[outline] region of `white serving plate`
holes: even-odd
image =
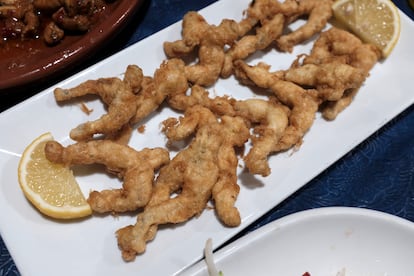
[[[346,276],[389,276],[393,275],[404,276],[412,275],[414,268],[412,260],[414,253],[414,223],[404,219],[382,212],[360,208],[342,207],[328,207],[308,210],[292,214],[272,222],[246,235],[223,248],[214,254],[214,258],[217,268],[223,272],[225,276],[236,275],[240,276],[267,275],[302,276],[306,271],[312,276],[336,276],[338,272],[344,271]],[[180,275],[185,276],[195,276],[208,275],[206,264],[204,259]]]
[[[72,87],[86,80],[104,77],[122,76],[128,64],[134,63],[140,66],[146,75],[151,75],[165,58],[161,42],[180,39],[181,23],[177,23],[85,70],[0,114],[0,124],[4,133],[0,137],[0,232],[20,272],[25,275],[175,275],[202,258],[202,249],[207,238],[213,238],[215,246],[219,246],[307,183],[313,178],[413,103],[414,95],[411,91],[412,75],[411,67],[414,54],[412,50],[414,26],[412,21],[401,12],[402,28],[400,40],[394,51],[387,60],[376,65],[352,105],[333,122],[327,122],[318,116],[312,128],[306,135],[299,151],[275,155],[270,158],[272,174],[266,178],[252,176],[240,169],[239,182],[241,189],[237,204],[242,216],[242,224],[235,228],[226,228],[218,222],[213,211],[205,210],[201,216],[179,226],[162,226],[154,241],[149,243],[146,252],[131,263],[124,263],[116,243],[115,230],[135,222],[135,217],[130,215],[110,216],[96,216],[77,222],[58,222],[42,216],[27,201],[20,190],[17,178],[17,168],[20,156],[26,146],[36,137],[49,130],[57,140],[65,144],[73,143],[68,136],[70,129],[87,120],[93,120],[101,116],[104,110],[100,100],[90,100],[85,103],[95,111],[89,116],[82,112],[77,103],[57,105],[52,92],[55,87]],[[168,117],[179,115],[165,107],[145,121],[145,134],[134,133],[130,145],[138,149],[145,147],[165,146],[166,140],[160,130],[160,122]],[[231,0],[221,0],[201,11],[209,23],[218,24],[224,18],[240,19],[243,11],[249,4],[250,0],[241,0],[237,3]],[[87,171],[76,172],[77,178],[85,195],[92,189],[101,189],[120,186],[119,182],[92,168],[92,174]],[[312,44],[297,46],[292,54],[282,54],[272,50],[263,57],[252,58],[249,62],[256,63],[263,58],[275,70],[287,68],[299,53],[308,53]],[[210,91],[217,95],[227,94],[240,99],[254,96],[249,89],[240,85],[232,77],[218,82]]]

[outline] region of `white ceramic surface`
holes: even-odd
[[[312,276],[336,276],[339,271],[344,270],[346,276],[405,276],[412,275],[414,270],[414,263],[411,258],[414,254],[414,223],[386,213],[360,208],[336,207],[330,207],[304,211],[290,215],[274,221],[239,239],[218,251],[214,256],[217,268],[223,272],[225,276],[277,275],[290,276],[302,276],[306,271]],[[201,261],[179,276],[195,276],[208,275],[205,262]]]
[[[217,220],[212,210],[205,210],[201,216],[181,225],[161,227],[154,241],[149,243],[146,252],[131,263],[124,263],[116,243],[115,230],[135,222],[135,217],[130,215],[110,216],[94,216],[83,221],[62,223],[44,217],[31,206],[20,191],[17,179],[17,165],[24,149],[35,137],[50,130],[55,139],[65,144],[73,143],[68,137],[70,129],[87,120],[93,120],[101,116],[104,110],[99,100],[89,100],[85,103],[95,111],[89,116],[82,112],[77,103],[57,105],[53,96],[53,87],[0,114],[0,123],[3,131],[0,137],[0,232],[20,272],[26,275],[175,275],[201,258],[205,239],[212,237],[216,246],[222,244],[301,187],[413,103],[414,95],[411,91],[413,71],[406,69],[412,67],[414,38],[413,34],[414,24],[402,13],[402,31],[400,41],[388,59],[376,65],[353,103],[334,122],[327,122],[318,115],[312,128],[306,135],[299,151],[275,155],[270,158],[272,173],[268,178],[254,177],[239,169],[240,194],[236,204],[242,214],[242,224],[235,228],[224,228]],[[67,89],[86,80],[104,77],[122,76],[127,65],[133,63],[139,65],[146,75],[152,75],[165,57],[161,42],[180,39],[181,26],[179,22],[56,85]],[[166,140],[160,130],[160,122],[168,117],[179,115],[165,107],[145,121],[145,134],[134,132],[130,145],[138,149],[145,147],[165,146]],[[236,6],[234,0],[222,0],[200,11],[210,23],[217,24],[224,18],[240,19],[250,0],[240,0]],[[251,64],[263,60],[272,65],[272,70],[286,69],[299,53],[309,53],[312,43],[296,46],[293,54],[281,54],[272,49],[264,56],[255,56],[250,59]],[[85,195],[92,189],[101,189],[120,186],[119,181],[93,169],[76,173]],[[227,94],[239,99],[252,97],[251,91],[230,78],[219,82],[209,90],[218,95]]]

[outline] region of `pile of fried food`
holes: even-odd
[[[115,213],[133,211],[138,212],[136,224],[127,226],[116,231],[118,243],[124,261],[131,261],[146,250],[146,243],[155,237],[159,225],[184,222],[202,213],[211,199],[218,217],[225,226],[236,227],[242,222],[235,204],[239,191],[237,169],[242,159],[245,167],[251,174],[267,176],[272,172],[267,159],[277,153],[299,148],[304,136],[311,127],[318,111],[328,120],[332,120],[350,104],[372,68],[381,57],[380,51],[372,45],[362,43],[359,38],[347,31],[326,25],[332,15],[332,0],[287,0],[282,3],[276,0],[254,0],[246,10],[243,18],[239,22],[225,18],[219,25],[209,24],[198,12],[187,12],[182,21],[182,39],[164,43],[166,58],[152,76],[146,76],[137,65],[129,65],[122,80],[116,77],[90,80],[70,89],[56,88],[54,94],[58,103],[89,94],[98,95],[107,106],[107,113],[97,120],[84,123],[71,130],[70,137],[77,142],[66,147],[54,141],[48,143],[45,150],[47,158],[53,162],[71,165],[99,163],[123,180],[123,188],[91,192],[87,201],[96,213]],[[162,130],[170,142],[183,141],[189,144],[172,158],[166,148],[134,149],[128,145],[132,131],[158,108],[170,108],[183,114],[178,118],[172,117],[164,120]],[[291,52],[295,45],[314,41],[310,54],[301,54],[286,70],[270,71],[270,65],[261,62],[255,65],[247,65],[246,58],[261,50]],[[207,90],[221,78],[227,78],[234,75],[240,83],[267,94],[267,98],[253,98],[241,100],[227,96],[215,96]],[[289,26],[300,18],[307,18],[302,26],[292,31]],[[242,149],[250,140],[251,145],[246,155]]]
[[[54,45],[63,39],[66,33],[84,33],[88,31],[99,15],[99,12],[106,8],[106,4],[105,0],[85,0],[81,1],[75,0],[0,0],[0,24],[3,41],[17,38],[24,39],[31,39],[41,36],[47,45]]]

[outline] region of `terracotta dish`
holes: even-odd
[[[16,47],[0,47],[0,91],[27,84],[49,77],[69,68],[79,62],[93,51],[100,47],[114,37],[136,12],[143,2],[143,0],[137,0],[133,1],[125,0],[117,0],[109,4],[109,8],[105,9],[100,16],[98,21],[87,34],[72,36],[66,36],[61,43],[52,47],[46,45],[41,39],[19,42]]]

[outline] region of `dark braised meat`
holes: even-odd
[[[22,37],[20,38],[29,38],[37,35],[37,31],[39,27],[39,20],[37,16],[33,6],[32,1],[28,0],[0,0],[0,9],[1,31],[3,40],[5,39]]]
[[[42,37],[46,44],[53,45],[57,43],[63,39],[65,35],[69,33],[74,34],[84,33],[88,31],[96,20],[99,12],[105,8],[106,2],[103,0],[0,0],[0,28],[3,41],[19,38],[23,40]]]
[[[45,11],[54,11],[58,9],[58,8],[62,6],[61,2],[63,2],[60,0],[35,0],[33,1],[34,7],[35,5],[37,9]]]
[[[90,19],[87,15],[83,14],[76,14],[72,16],[71,17],[64,7],[62,7],[52,15],[52,18],[55,23],[63,29],[67,31],[78,32],[76,31],[82,32],[86,32],[90,27],[91,23]]]
[[[64,35],[64,31],[56,25],[56,23],[52,21],[46,26],[43,33],[43,37],[46,44],[51,45],[53,45],[57,43],[63,39]]]

